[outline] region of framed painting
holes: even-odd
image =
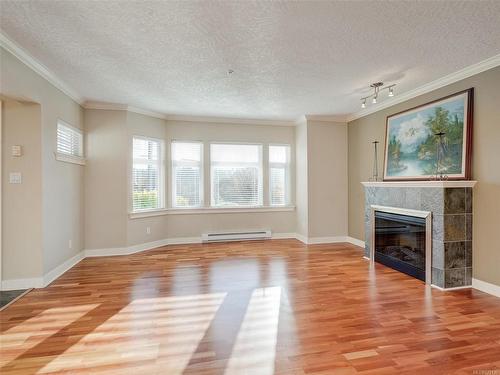
[[[471,173],[473,110],[473,88],[437,100],[387,117],[384,168],[384,181],[421,180],[428,180],[437,177],[453,180],[470,179]]]

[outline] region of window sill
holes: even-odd
[[[86,160],[85,158],[61,153],[54,152],[55,158],[57,160],[63,162],[81,165],[85,165],[86,164]]]
[[[237,213],[248,213],[271,212],[281,212],[294,211],[296,206],[262,206],[260,207],[250,207],[246,208],[244,207],[222,208],[211,207],[197,208],[171,208],[129,213],[129,218],[132,219],[168,215],[197,214],[214,214]]]

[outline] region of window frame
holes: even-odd
[[[83,130],[70,124],[62,119],[57,119],[56,128],[56,145],[54,153],[55,159],[59,161],[81,165],[85,165],[86,163],[84,145],[85,145],[84,140],[85,135]],[[78,140],[79,146],[81,153],[78,155],[71,153],[59,151],[59,127],[63,127],[78,135],[79,136]]]
[[[245,209],[260,208],[264,207],[264,144],[257,142],[226,141],[210,141],[208,153],[209,155],[209,163],[210,193],[210,203],[209,208],[222,210],[227,209]],[[240,206],[236,205],[226,206],[214,205],[214,172],[213,174],[214,167],[212,159],[212,145],[242,145],[259,146],[259,159],[258,163],[259,167],[258,180],[259,185],[258,198],[258,204],[250,206]]]
[[[129,197],[130,201],[130,210],[131,214],[137,214],[157,211],[165,209],[165,201],[166,203],[165,194],[165,175],[166,171],[165,162],[165,142],[163,139],[140,135],[132,135],[131,139],[130,154],[131,161],[129,189],[130,189]],[[157,142],[159,145],[159,152],[158,169],[159,171],[158,176],[159,182],[158,191],[158,207],[154,208],[138,209],[134,210],[133,197],[134,190],[133,183],[134,185],[133,178],[134,165],[136,160],[134,157],[134,139],[139,139],[147,141]]]
[[[268,158],[267,162],[268,174],[268,185],[269,207],[287,207],[291,205],[291,145],[282,143],[268,143]],[[287,161],[284,166],[285,168],[285,189],[284,204],[273,204],[272,201],[271,171],[271,167],[272,169],[274,165],[278,167],[282,167],[284,163],[271,162],[270,155],[270,147],[287,147]]]
[[[205,207],[204,190],[205,192],[204,185],[205,180],[204,175],[205,170],[204,155],[204,142],[200,141],[170,140],[170,179],[171,197],[170,208],[180,210],[199,209]],[[200,179],[199,194],[200,204],[197,206],[179,206],[175,205],[177,188],[176,187],[175,168],[175,164],[176,162],[173,157],[173,144],[175,143],[200,144],[200,160],[199,164],[200,170]]]

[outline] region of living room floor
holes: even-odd
[[[481,373],[486,370],[500,372],[500,299],[472,289],[445,292],[427,287],[420,281],[378,264],[373,267],[362,256],[361,248],[348,244],[305,245],[295,240],[262,241],[169,246],[126,256],[87,258],[46,288],[32,291],[1,312],[0,373],[6,374],[59,373],[170,374],[371,374],[378,373],[412,374]]]

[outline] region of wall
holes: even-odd
[[[304,117],[301,121],[296,124],[296,203],[297,207],[296,230],[297,234],[305,240],[309,236],[308,219],[308,209],[309,205],[308,196],[308,156],[307,121]]]
[[[171,238],[201,237],[202,232],[220,230],[269,229],[276,233],[295,233],[296,216],[295,211],[277,212],[227,213],[181,214],[129,219],[128,214],[131,206],[129,181],[131,168],[131,142],[133,134],[165,139],[165,151],[168,156],[170,151],[169,147],[172,140],[192,140],[205,142],[204,153],[207,161],[209,150],[208,145],[210,141],[277,143],[295,144],[295,127],[203,123],[176,121],[168,121],[125,111],[99,110],[86,109],[84,114],[87,137],[87,160],[85,186],[86,213],[85,222],[85,249],[121,248]],[[204,188],[207,200],[210,189],[209,170],[205,168]],[[166,185],[167,202],[170,202],[170,166],[167,164]],[[294,169],[294,150],[292,146],[292,172]],[[295,190],[292,183],[292,197]],[[150,234],[145,230],[150,227]]]
[[[2,193],[3,197],[2,228],[3,238],[2,275],[4,280],[40,278],[43,274],[42,237],[42,207],[41,203],[42,191],[41,132],[41,110],[40,105],[33,103],[19,102],[7,99],[3,101],[2,122],[3,127],[2,152]],[[22,184],[9,184],[9,176],[10,172],[20,172],[22,176]],[[23,157],[11,157],[11,149],[12,145],[23,145]]]
[[[473,231],[473,278],[500,286],[500,245],[497,234],[500,221],[500,145],[500,78],[500,67],[498,67],[410,100],[353,121],[348,124],[349,211],[349,236],[364,240],[364,192],[360,182],[368,180],[372,173],[372,141],[379,140],[384,145],[385,133],[385,120],[387,116],[472,87],[475,87],[472,178],[478,181],[473,193],[474,216]],[[379,170],[382,171],[383,157],[379,161]]]
[[[347,172],[347,127],[345,123],[320,122],[308,121],[308,131],[307,135],[308,149],[308,220],[308,236],[312,238],[319,237],[333,237],[346,236],[348,231],[347,224],[348,207],[347,203],[348,197]]]
[[[126,226],[127,214],[127,157],[128,153],[127,124],[127,111],[84,109],[84,119],[86,127],[86,151],[87,163],[85,167],[84,193],[85,199],[85,248],[89,249],[125,247],[127,240]]]
[[[69,164],[54,160],[54,155],[56,140],[57,119],[61,119],[78,128],[83,128],[82,108],[75,102],[8,52],[0,47],[0,93],[5,96],[31,102],[38,103],[41,107],[41,141],[42,194],[41,198],[42,212],[42,236],[43,272],[47,273],[62,263],[80,252],[83,248],[83,190],[84,167],[74,164]],[[68,247],[70,238],[72,242],[72,248]],[[17,274],[21,275],[25,271],[19,270]]]

